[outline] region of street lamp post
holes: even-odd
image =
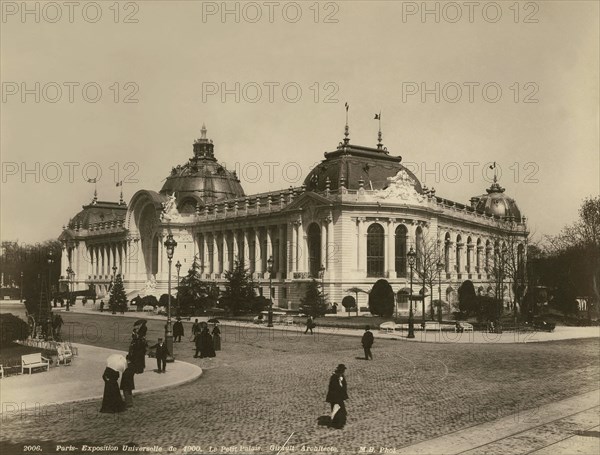
[[[272,279],[273,263],[273,259],[271,255],[267,261],[269,278],[269,302],[268,323],[267,327],[273,327],[273,318],[272,303],[273,305],[272,298]]]
[[[180,274],[180,270],[182,266],[182,265],[179,260],[178,260],[175,266],[177,270],[177,293],[178,291],[177,298],[177,316],[179,316],[179,294]]]
[[[23,271],[21,271],[20,274],[21,281],[20,288],[20,301],[22,304],[23,300]]]
[[[173,234],[168,234],[166,241],[163,243],[166,249],[168,260],[168,298],[167,319],[167,323],[165,333],[167,348],[171,356],[170,361],[174,361],[173,344],[173,337],[171,323],[171,273],[172,259],[174,254],[174,250],[178,243],[173,239]]]
[[[115,265],[113,265],[112,269],[113,273],[112,280],[112,286],[114,287],[116,282],[116,278],[117,266]],[[117,302],[113,300],[112,310],[112,314],[116,314],[116,308]]]
[[[48,288],[49,302],[51,302],[52,298],[51,274],[51,270],[54,259],[51,250],[48,254],[47,260],[48,264]]]
[[[423,332],[425,329],[425,318],[426,320],[425,311],[425,307],[426,285],[426,276],[425,263],[426,262],[422,261],[423,269],[423,274],[422,279],[423,277],[422,296],[422,321],[421,325]]]
[[[442,309],[441,290],[441,273],[444,266],[444,264],[440,260],[437,264],[438,278],[438,322],[441,323],[442,321]]]
[[[409,309],[409,325],[407,338],[415,338],[414,329],[414,319],[412,303],[413,299],[413,268],[416,257],[416,253],[411,245],[410,251],[407,253],[408,261],[410,268],[410,286]]]
[[[72,297],[72,284],[74,272],[70,266],[66,269],[68,280],[68,295],[67,302],[66,311],[70,311],[70,304]]]

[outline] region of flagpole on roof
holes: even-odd
[[[344,141],[344,145],[346,145],[348,144],[350,140],[349,135],[349,115],[348,113],[349,109],[349,105],[346,101],[345,105],[346,113],[346,121],[344,135],[345,136]]]
[[[378,138],[377,148],[380,149],[384,148],[383,147],[382,139],[381,120],[381,109],[379,113],[380,114],[375,114],[375,119],[377,119],[379,123]]]

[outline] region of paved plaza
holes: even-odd
[[[327,453],[328,449],[346,453],[408,453],[595,453],[598,445],[599,338],[527,343],[414,343],[384,339],[376,333],[373,363],[361,360],[360,337],[319,333],[305,336],[301,327],[286,332],[238,325],[223,325],[223,348],[214,359],[193,359],[193,344],[189,341],[190,323],[185,323],[186,341],[175,345],[176,359],[201,367],[203,374],[197,380],[135,396],[135,410],[117,415],[99,414],[99,400],[79,402],[65,409],[30,410],[17,416],[3,417],[2,446],[11,453],[22,453],[23,445],[40,441],[47,450],[61,444],[121,445],[129,443],[145,446],[177,447],[181,453],[187,445],[200,453],[251,453],[276,453],[287,440],[285,451]],[[66,313],[63,331],[72,337],[72,341],[111,349],[126,350],[133,319],[121,316]],[[346,363],[350,398],[347,404],[350,419],[343,431],[320,426],[317,418],[328,414],[328,406],[324,401],[329,376],[338,363]],[[148,341],[161,337],[165,320],[149,320]],[[100,377],[89,380],[95,394],[103,388]]]

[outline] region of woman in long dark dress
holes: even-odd
[[[221,332],[219,327],[217,323],[212,332],[214,350],[216,351],[220,351],[221,349],[221,335],[220,337]]]
[[[213,340],[209,330],[207,326],[205,326],[200,334],[200,358],[210,357],[214,357],[216,356],[213,344]]]
[[[118,380],[119,378],[119,372],[107,366],[102,376],[105,384],[102,405],[100,412],[107,413],[117,413],[125,410],[125,403],[122,398],[119,388]]]

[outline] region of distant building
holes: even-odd
[[[64,246],[61,269],[65,271],[70,264],[74,272],[74,289],[86,289],[91,283],[100,296],[106,293],[113,275],[113,266],[123,277],[129,295],[167,293],[168,263],[163,243],[170,232],[177,242],[173,263],[180,261],[184,276],[196,255],[204,278],[223,284],[224,272],[232,267],[234,260],[243,260],[268,296],[268,259],[272,258],[273,297],[275,307],[297,310],[306,282],[314,277],[323,283],[330,302],[341,302],[353,286],[367,291],[378,279],[386,279],[396,292],[407,293],[410,282],[407,253],[412,246],[417,252],[416,272],[433,259],[441,264],[439,276],[436,268],[428,271],[436,276],[433,297],[437,299],[440,288],[443,301],[455,301],[457,288],[466,280],[472,280],[479,293],[497,294],[492,274],[493,265],[509,241],[516,244],[520,261],[524,261],[527,232],[526,222],[517,205],[495,181],[485,194],[475,197],[466,205],[439,197],[434,190],[423,187],[414,174],[401,164],[403,158],[390,155],[380,140],[374,148],[350,144],[348,126],[344,138],[306,178],[303,186],[247,196],[236,174],[220,165],[214,154],[214,146],[203,125],[200,138],[193,143],[193,155],[186,163],[173,167],[160,191],[142,190],[134,194],[129,203],[98,201],[96,197],[70,220],[60,236]],[[415,272],[414,294],[421,290],[420,279]],[[503,298],[511,294],[510,284],[503,284]],[[401,299],[400,312],[408,309],[407,299]],[[359,295],[359,306],[367,306],[365,297]],[[435,258],[425,258],[433,251]]]

